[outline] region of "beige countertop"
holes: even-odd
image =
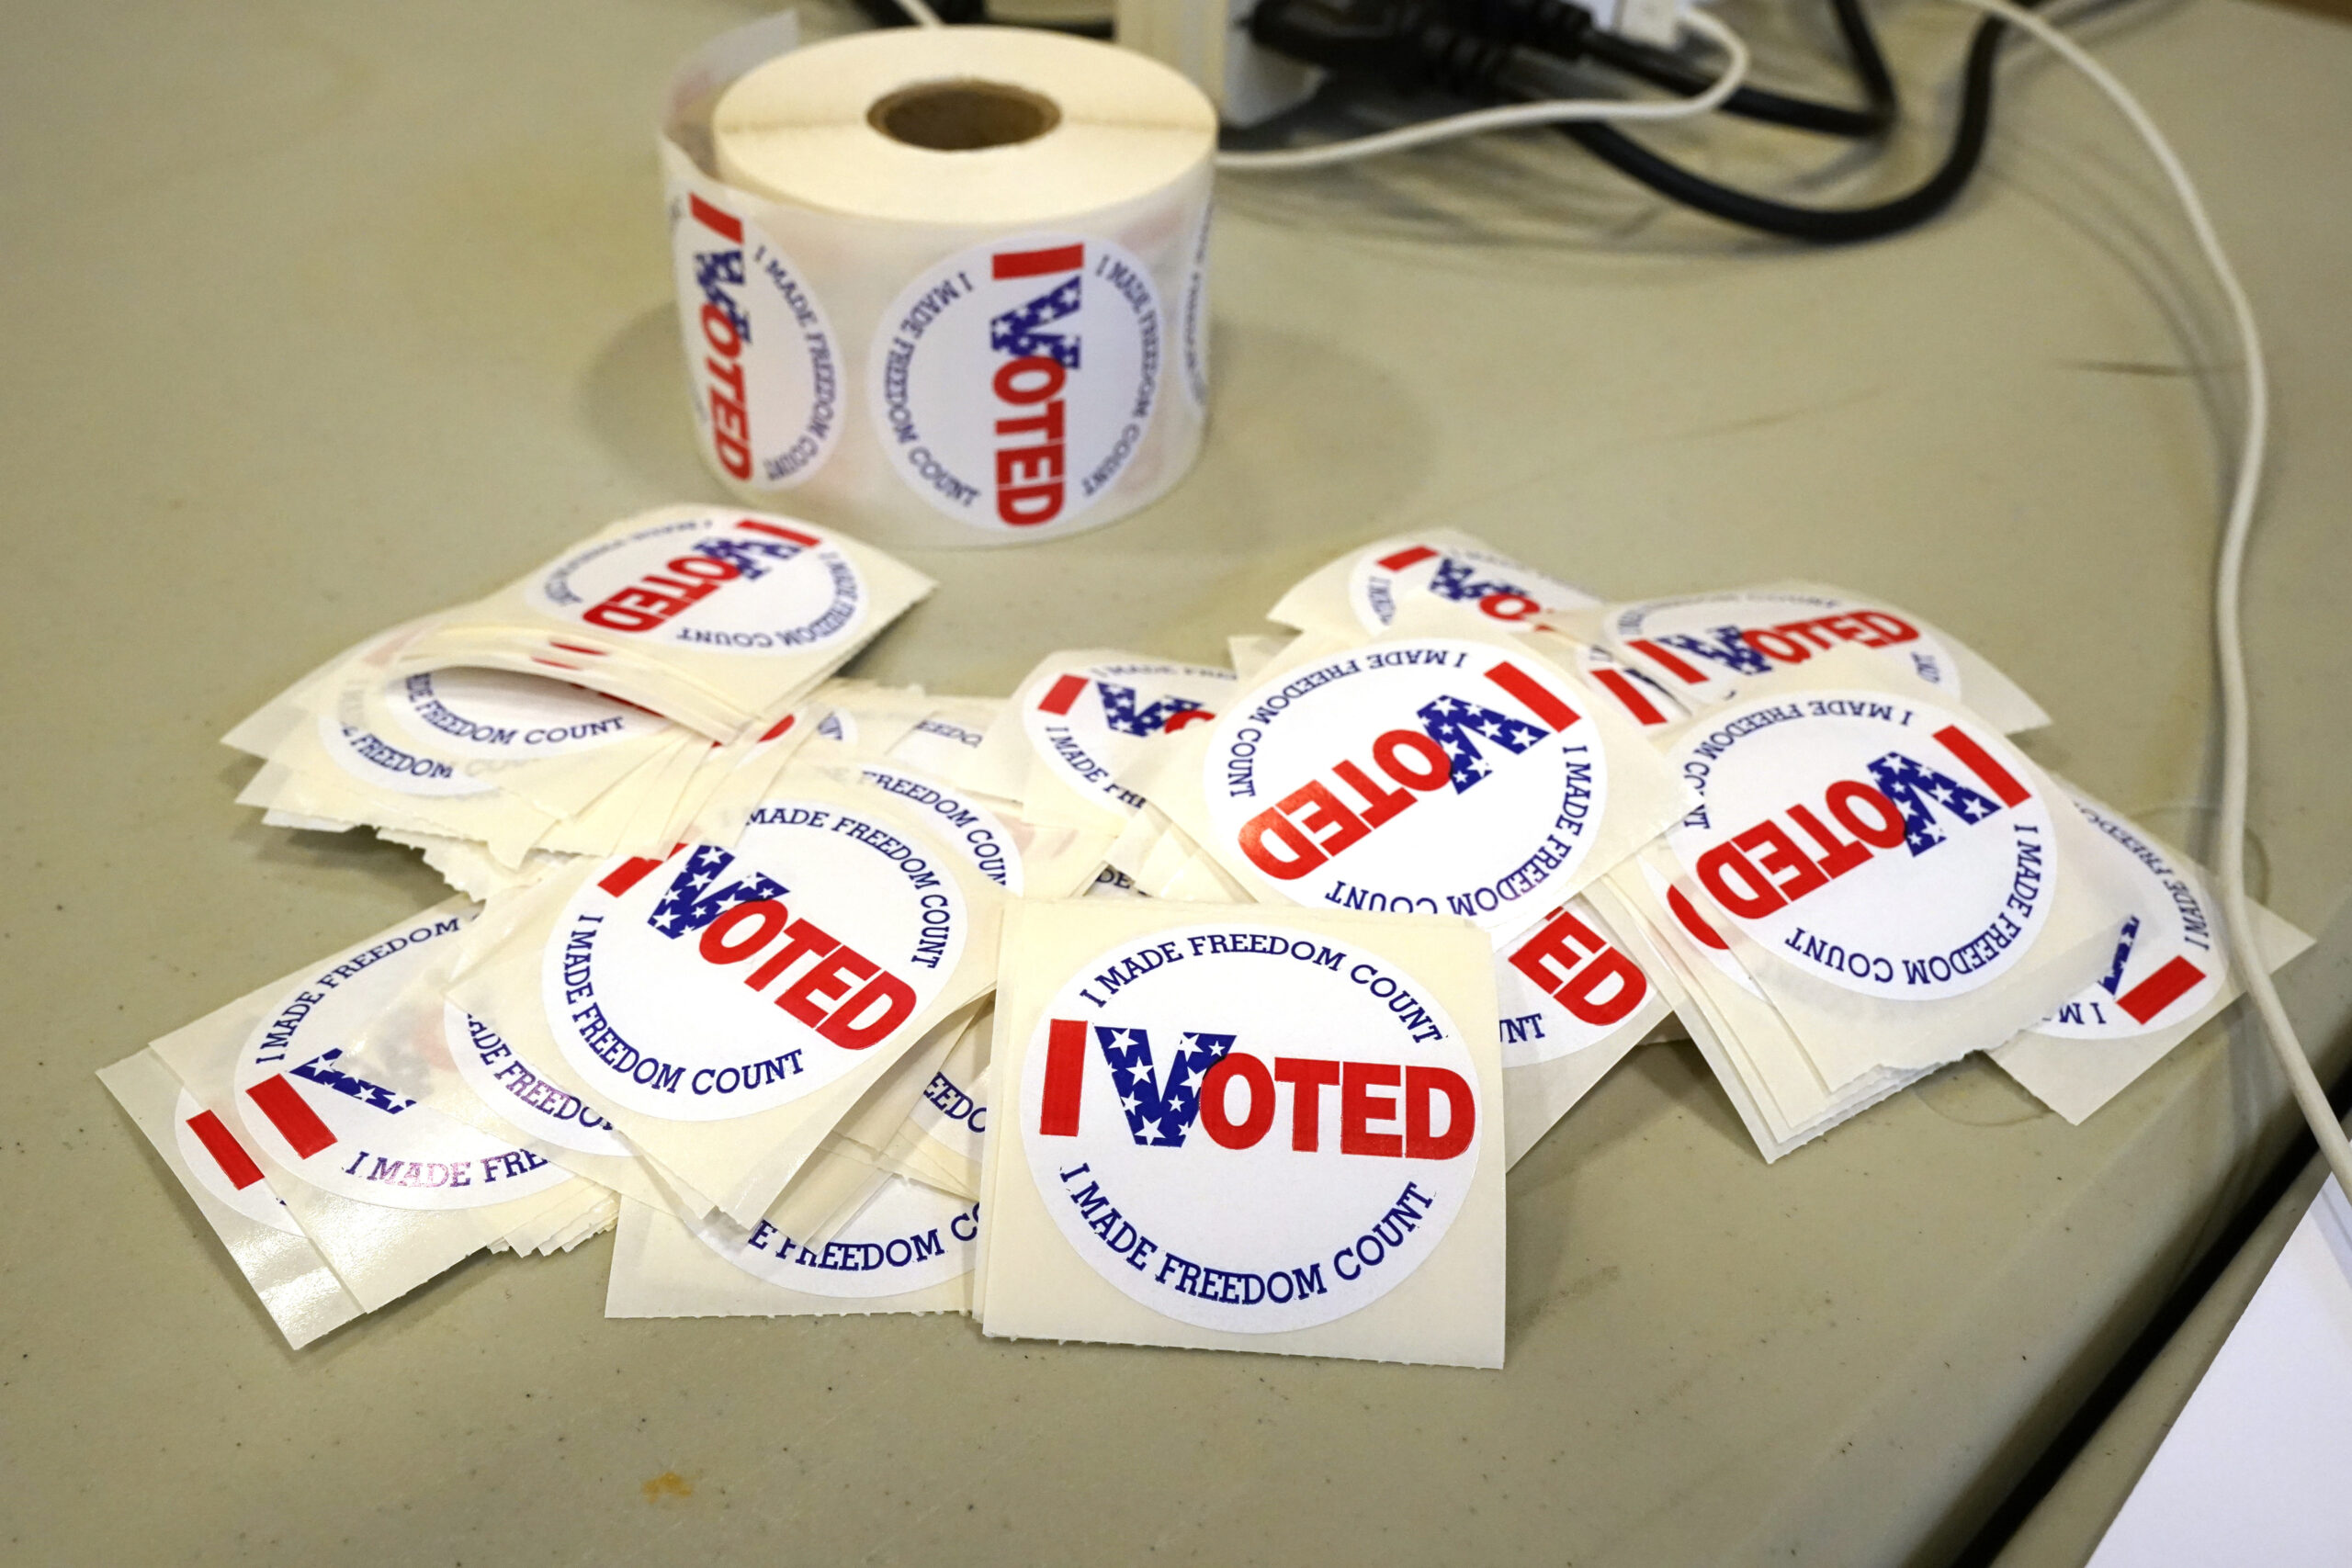
[[[406,852],[263,828],[232,799],[246,771],[214,738],[310,665],[369,630],[487,590],[614,515],[715,491],[690,450],[650,122],[670,62],[751,11],[715,4],[96,6],[41,0],[16,10],[0,71],[7,735],[0,940],[15,1015],[0,1050],[0,1540],[9,1562],[1261,1561],[1885,1563],[1938,1561],[1969,1538],[2283,1143],[2290,1122],[2259,1046],[2211,1030],[2078,1130],[1977,1062],[1942,1074],[1769,1169],[1689,1048],[1640,1051],[1512,1175],[1508,1369],[1499,1374],[985,1340],[957,1319],[605,1322],[605,1242],[548,1262],[481,1258],[304,1353],[290,1353],[92,1070],[242,992],[442,896]],[[1198,472],[1164,504],[1051,547],[917,558],[943,585],[859,669],[944,691],[1001,692],[1048,648],[1107,643],[1211,659],[1302,570],[1376,533],[1450,523],[1612,597],[1800,574],[1890,596],[1966,637],[2056,716],[2034,753],[2165,834],[2195,837],[2211,731],[2206,600],[2235,348],[2151,165],[2088,92],[2047,67],[2009,72],[1987,174],[1945,220],[1890,243],[1835,253],[1785,251],[1656,208],[1554,138],[1223,190],[1216,255],[1215,422]],[[2247,599],[2260,712],[2255,808],[2271,901],[2321,940],[2284,977],[2289,1004],[2336,1070],[2352,1015],[2352,835],[2344,830],[2343,498],[2350,493],[2352,30],[2227,0],[2151,1],[2089,30],[2198,170],[2273,340],[2279,432]],[[1917,4],[1886,8],[1890,51],[1917,83],[1941,85],[1966,18]],[[1776,62],[1826,35],[1808,22],[1772,42]],[[1741,157],[1821,156],[1784,138]]]

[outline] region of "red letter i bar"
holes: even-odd
[[[738,220],[707,201],[700,195],[689,192],[690,209],[693,217],[707,228],[739,245],[742,241],[741,225]]]
[[[1991,789],[2005,806],[2014,808],[2030,798],[2030,792],[1976,741],[1955,725],[1935,731],[1934,738]]]
[[[303,1100],[291,1082],[282,1073],[251,1086],[245,1092],[294,1148],[298,1156],[306,1159],[336,1143],[335,1134]]]
[[[1649,639],[1633,639],[1627,644],[1630,649],[1650,660],[1687,683],[1696,685],[1705,683],[1708,678],[1703,672],[1658,644]]]
[[[1512,663],[1502,661],[1486,671],[1487,678],[1526,706],[1555,732],[1564,731],[1579,722],[1580,715],[1527,672]]]
[[[1040,1135],[1074,1136],[1079,1132],[1080,1101],[1086,1047],[1086,1025],[1082,1021],[1057,1019],[1050,1021],[1046,1065],[1039,1128]]]

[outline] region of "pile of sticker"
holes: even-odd
[[[390,631],[302,681],[228,738],[266,760],[243,798],[290,828],[372,830],[421,850],[462,897],[262,988],[103,1072],[297,1346],[485,1249],[548,1253],[616,1224],[608,1316],[969,1311],[988,1334],[1496,1366],[1503,1356],[1504,1172],[1636,1043],[1686,1034],[1705,1055],[1767,1161],[1973,1050],[2073,1121],[2087,1116],[2235,996],[2201,874],[2182,855],[2032,763],[2006,737],[2047,722],[2031,699],[1952,637],[1889,604],[1802,583],[1607,605],[1453,532],[1378,540],[1313,573],[1215,669],[1103,649],[1051,654],[1005,699],[943,697],[829,677],[931,584],[884,555],[791,519],[678,508],[623,521],[491,599]],[[2309,941],[2266,912],[2260,943],[2275,966]]]

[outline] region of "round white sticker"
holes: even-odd
[[[183,1162],[208,1194],[247,1219],[290,1235],[303,1235],[248,1152],[227,1124],[182,1088],[174,1112],[175,1145]]]
[[[975,1267],[978,1229],[978,1203],[894,1177],[833,1238],[811,1247],[763,1220],[746,1235],[710,1226],[698,1227],[695,1233],[715,1254],[756,1278],[800,1293],[844,1299],[869,1299],[903,1294],[951,1282]]]
[[[610,634],[648,637],[668,646],[701,651],[762,655],[806,654],[831,647],[854,635],[869,615],[870,596],[854,562],[819,531],[796,520],[729,513],[692,517],[659,524],[590,546],[558,562],[526,587],[534,606]]]
[[[1368,631],[1379,632],[1394,621],[1400,602],[1419,594],[1474,608],[1501,626],[1522,630],[1546,611],[1591,606],[1600,603],[1589,595],[1495,552],[1406,539],[1375,556],[1360,557],[1350,574],[1348,595],[1359,623]]]
[[[1556,1059],[1601,1042],[1634,1016],[1651,995],[1651,983],[1638,964],[1610,940],[1589,905],[1579,897],[1552,913],[1535,931],[1498,954],[1496,967],[1502,1065],[1520,1068]]]
[[[1234,693],[1237,682],[1230,671],[1157,661],[1132,661],[1074,668],[1032,681],[1022,700],[1022,723],[1035,752],[1069,788],[1114,808],[1133,809],[1143,805],[1143,797],[1114,782],[1152,738],[1214,719]]]
[[[521,761],[596,750],[629,738],[652,734],[667,728],[666,721],[639,707],[567,682],[506,671],[456,666],[392,679],[383,689],[383,702],[404,730],[435,749],[481,760]]]
[[[1396,1288],[1437,1248],[1468,1191],[1478,1163],[1481,1114],[1474,1063],[1450,1020],[1419,983],[1384,960],[1290,927],[1206,923],[1156,933],[1102,953],[1063,988],[1037,1024],[1022,1074],[1020,1116],[1033,1180],[1065,1238],[1099,1274],[1150,1310],[1199,1327],[1251,1334],[1310,1327],[1360,1310]]]
[[[1844,645],[1877,650],[1909,674],[1958,701],[1962,696],[1958,666],[1948,650],[1907,617],[1861,602],[1786,590],[1750,590],[1652,601],[1623,606],[1611,616],[1606,628],[1618,654],[1637,661],[1686,700],[1706,705],[1732,700],[1744,682],[1808,661],[1815,653]]]
[[[238,1111],[246,1134],[277,1165],[333,1196],[402,1210],[450,1210],[482,1206],[540,1192],[569,1179],[567,1173],[540,1157],[433,1111],[340,1066],[345,1047],[379,1016],[432,963],[434,945],[454,937],[465,922],[458,915],[428,918],[312,976],[278,1000],[240,1050],[234,1077]]]
[[[2053,902],[2053,827],[2046,803],[2026,784],[2030,770],[2002,739],[1951,713],[1871,692],[1811,692],[1737,705],[1686,732],[1668,755],[1702,802],[1668,837],[1676,856],[1713,904],[1781,962],[1853,991],[1893,999],[1928,999],[1968,993],[2011,967],[2030,947]]]
[[[868,763],[859,773],[865,783],[899,798],[918,814],[922,814],[937,834],[956,847],[974,868],[1015,897],[1023,891],[1021,858],[1014,834],[994,813],[973,798],[911,770],[887,763]]]
[[[1349,909],[1462,915],[1491,930],[1510,930],[1562,903],[1587,855],[1608,795],[1607,761],[1582,713],[1587,697],[1538,661],[1466,639],[1419,638],[1367,647],[1288,670],[1278,686],[1262,687],[1216,724],[1202,780],[1211,816],[1227,846],[1295,901]]]
[[[444,1037],[447,1050],[466,1085],[496,1114],[529,1134],[577,1153],[633,1158],[633,1150],[614,1132],[609,1122],[571,1092],[541,1078],[522,1061],[495,1030],[453,1003],[444,1001]]]
[[[662,861],[613,860],[580,889],[556,924],[542,963],[544,1012],[564,1056],[601,1102],[674,1121],[727,1120],[791,1102],[836,1080],[922,1015],[956,970],[970,925],[961,889],[929,841],[910,842],[891,826],[830,802],[776,798],[755,807],[735,850],[694,844]]]
[[[2206,1007],[2223,986],[2228,964],[2219,942],[2213,903],[2198,871],[2143,837],[2133,827],[2079,797],[2070,797],[2076,810],[2101,834],[2109,852],[2134,890],[2133,909],[2120,931],[2112,956],[2102,976],[2035,1026],[2032,1032],[2069,1040],[2121,1040],[2167,1028],[2190,1018]]]
[[[1066,523],[1080,515],[1114,486],[1139,446],[1155,411],[1162,358],[1161,311],[1148,271],[1132,254],[1110,241],[1033,232],[956,254],[910,283],[881,318],[871,354],[872,413],[880,439],[903,480],[944,513],[979,529],[1017,531]]]
[[[751,221],[713,196],[673,185],[670,209],[677,297],[698,423],[713,460],[732,479],[755,489],[782,490],[799,484],[819,470],[840,439],[841,375],[837,345],[829,321],[805,275]]]

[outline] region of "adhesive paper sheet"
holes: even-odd
[[[286,1210],[260,1167],[232,1128],[188,1094],[176,1075],[151,1050],[142,1050],[97,1074],[176,1178],[292,1348],[300,1348],[363,1312]]]
[[[193,1098],[232,1129],[350,1294],[369,1311],[383,1305],[578,1192],[574,1179],[526,1151],[490,1137],[342,1069],[339,1060],[387,999],[400,990],[437,943],[451,942],[466,916],[462,904],[438,907],[256,991],[153,1043],[155,1054],[181,1077]]]
[[[984,1159],[984,1280],[975,1302],[989,1336],[1126,1342],[1482,1366],[1501,1364],[1503,1318],[1502,1150],[1494,1120],[1502,1100],[1487,940],[1466,921],[1403,918],[1377,919],[1284,908],[1082,901],[1018,905],[1009,913],[991,1071],[995,1119]]]
[[[895,1178],[840,1235],[824,1244],[807,1247],[764,1223],[746,1232],[719,1222],[692,1228],[662,1211],[623,1204],[605,1307],[606,1317],[793,1316],[967,1312],[978,1217],[976,1205]]]
[[[2118,875],[2137,894],[2102,975],[2041,1021],[1990,1053],[1992,1059],[2030,1092],[2077,1125],[2233,1002],[2243,989],[2223,934],[2219,900],[2196,863],[2076,786],[2058,781],[2079,814],[2097,832]],[[2312,946],[2312,938],[2259,905],[2253,905],[2257,948],[2274,972]]]

